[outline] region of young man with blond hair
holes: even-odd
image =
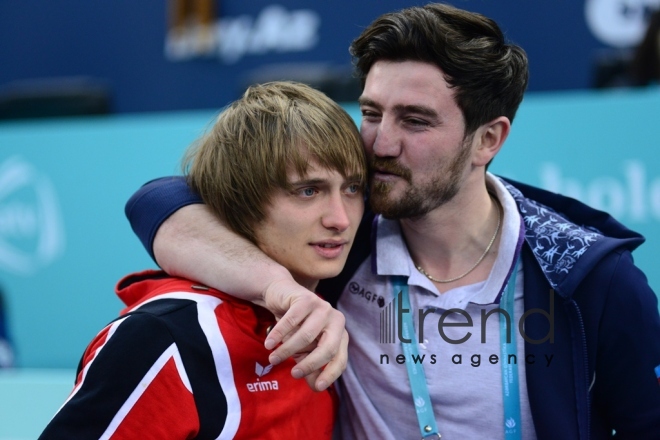
[[[153,270],[125,276],[117,285],[117,293],[126,306],[119,317],[100,332],[84,352],[73,392],[42,434],[41,439],[138,439],[206,439],[225,438],[248,439],[289,439],[331,438],[337,403],[334,389],[314,393],[303,381],[297,381],[288,373],[296,362],[290,358],[278,365],[271,365],[264,341],[276,318],[268,310],[190,280]],[[186,157],[187,181],[216,216],[222,215],[230,229],[284,267],[297,283],[313,292],[319,280],[338,275],[344,266],[363,212],[366,162],[358,130],[348,113],[320,92],[299,83],[277,82],[249,87],[241,99],[226,107],[209,133],[190,149]]]

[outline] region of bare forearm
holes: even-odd
[[[295,282],[287,269],[273,261],[251,242],[232,232],[202,204],[192,204],[179,209],[160,226],[153,243],[154,255],[160,266],[169,274],[188,278],[264,307],[269,310],[278,318],[282,318],[269,334],[265,342],[266,349],[274,349],[268,360],[275,365],[296,354],[305,353],[297,357],[298,363],[291,372],[294,377],[306,377],[312,387],[317,390],[322,390],[339,377],[346,365],[348,336],[344,327],[344,316],[325,301]]]
[[[290,273],[263,253],[257,246],[228,229],[204,204],[192,204],[178,210],[161,225],[154,239],[153,248],[157,263],[169,274],[188,278],[229,293],[237,297],[265,307],[264,295],[272,283],[284,280],[292,280]]]

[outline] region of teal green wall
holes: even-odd
[[[35,368],[74,368],[87,343],[105,323],[116,316],[122,305],[113,295],[113,286],[125,273],[155,266],[132,233],[123,213],[124,202],[142,183],[159,176],[179,173],[178,162],[186,146],[205,130],[214,117],[214,112],[185,112],[45,122],[0,123],[0,282],[7,297],[10,328],[17,346],[19,366]],[[623,222],[646,235],[649,241],[633,254],[657,293],[660,289],[660,267],[655,250],[660,244],[660,171],[657,148],[660,137],[660,89],[637,92],[528,94],[520,109],[510,137],[490,169],[494,172],[571,195],[611,211]],[[355,105],[346,105],[354,117],[360,118]]]
[[[179,173],[178,163],[184,148],[204,130],[213,117],[213,113],[161,114],[47,122],[0,124],[0,283],[4,288],[10,313],[9,323],[18,351],[19,366],[38,368],[74,368],[85,347],[98,330],[118,314],[121,304],[113,293],[116,282],[126,273],[155,266],[132,233],[123,211],[125,202],[142,183],[159,176]],[[2,253],[6,250],[29,256],[23,268],[9,268],[2,261]],[[25,183],[9,194],[3,194],[3,181],[20,180],[23,174]],[[58,208],[60,220],[58,229],[52,210],[45,208],[52,205]],[[55,251],[39,252],[40,243],[49,243]],[[52,189],[52,196],[43,187]]]
[[[21,369],[12,371],[0,370],[0,424],[0,440],[36,440],[58,409],[64,402],[72,390],[75,373],[74,369],[66,370],[50,369],[44,370]]]

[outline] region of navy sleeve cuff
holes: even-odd
[[[153,251],[153,241],[158,229],[167,218],[179,209],[190,204],[203,203],[199,195],[192,191],[188,186],[183,176],[175,176],[173,177],[165,177],[153,180],[142,186],[128,201],[125,207],[125,213],[134,231],[153,260],[157,263]]]

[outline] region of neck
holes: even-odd
[[[498,233],[490,249],[481,262],[465,277],[460,276],[472,268],[484,253],[493,238],[501,215],[498,203],[493,201],[487,192],[485,182],[470,192],[465,186],[451,201],[418,219],[404,219],[400,221],[403,235],[413,261],[435,279],[448,280],[460,277],[451,283],[434,283],[444,290],[485,280],[488,276],[496,257],[500,234]]]
[[[305,277],[301,277],[297,275],[292,275],[292,276],[296,282],[297,283],[308,290],[312,292],[315,292],[317,286],[320,280],[318,279],[314,279]]]

